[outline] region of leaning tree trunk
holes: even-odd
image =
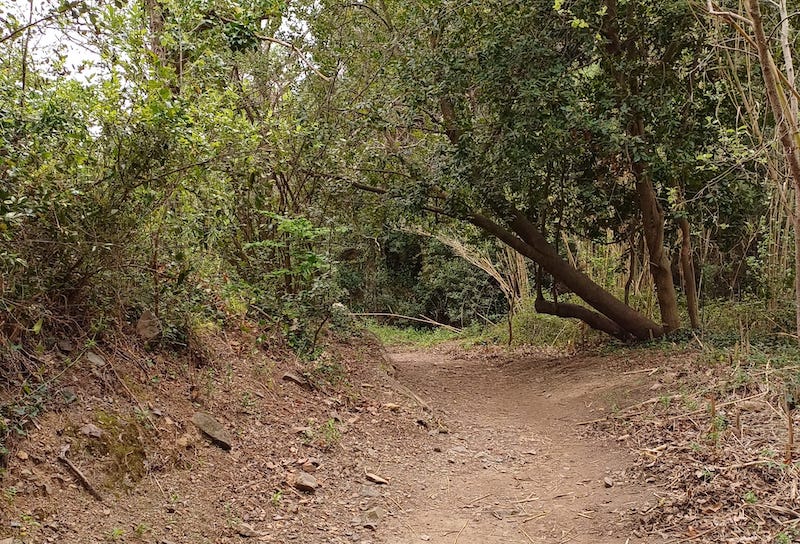
[[[469,216],[470,222],[508,245],[535,262],[556,279],[561,282],[596,311],[574,304],[545,301],[542,297],[538,297],[534,307],[537,311],[563,317],[580,319],[593,328],[623,339],[631,337],[642,340],[663,336],[663,328],[624,303],[593,281],[584,273],[564,260],[532,222],[519,212],[515,212],[514,217],[508,223],[509,229],[504,228],[482,214],[474,213]]]
[[[471,223],[497,238],[523,255],[531,259],[576,294],[594,310],[576,304],[545,301],[544,297],[537,297],[535,308],[538,312],[569,318],[579,319],[591,327],[621,339],[635,338],[645,340],[663,336],[665,328],[633,309],[593,281],[584,273],[564,260],[534,224],[518,210],[514,210],[506,229],[480,213],[471,213],[466,217]],[[459,147],[462,133],[457,121],[455,108],[449,97],[443,96],[440,100],[440,108],[446,135],[454,146]],[[501,203],[496,210],[498,216],[506,217],[510,203]],[[662,221],[662,238],[663,242],[663,225]]]
[[[653,279],[660,311],[661,318],[665,332],[669,332],[680,328],[680,316],[677,303],[677,296],[673,279],[671,261],[667,252],[664,247],[664,234],[665,220],[664,211],[658,200],[651,178],[642,165],[634,163],[633,168],[637,179],[636,187],[643,224],[643,232],[650,257],[650,271]]]

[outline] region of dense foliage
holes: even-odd
[[[525,272],[537,287],[537,310],[579,319],[622,338],[648,337],[690,324],[682,315],[689,282],[699,288],[700,304],[716,299],[756,299],[769,308],[787,307],[793,281],[790,185],[761,111],[743,121],[742,106],[764,99],[745,41],[732,50],[717,47],[732,34],[728,26],[715,24],[702,5],[687,0],[615,2],[533,0],[528,2],[462,1],[364,3],[197,0],[82,1],[41,3],[0,2],[3,52],[0,58],[0,327],[12,343],[40,342],[62,328],[95,333],[132,326],[146,309],[162,319],[164,341],[185,345],[198,321],[223,321],[244,313],[277,330],[296,348],[310,351],[338,301],[353,311],[397,313],[462,326],[501,320],[514,300],[496,289],[497,281],[434,236],[423,236],[408,228],[454,232],[503,275],[501,241],[533,260]],[[764,10],[771,23],[780,15]]]

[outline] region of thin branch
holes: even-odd
[[[734,12],[721,10],[713,4],[712,0],[707,0],[707,9],[710,15],[719,16],[721,17],[740,21],[748,25],[752,24],[752,21],[745,17]]]
[[[385,189],[364,184],[358,182],[352,181],[337,177],[337,179],[341,179],[345,181],[349,181],[355,189],[382,195],[388,195],[389,191]],[[423,210],[453,218],[457,218],[452,212],[448,212],[441,208],[425,205],[422,208]]]
[[[381,15],[380,15],[376,9],[364,3],[356,2],[345,4],[344,8],[350,7],[361,8],[366,10],[370,12],[379,20],[385,25],[388,30],[393,31],[395,30],[390,23]]]
[[[461,333],[462,329],[438,322],[426,316],[422,316],[422,318],[417,318],[399,314],[380,312],[368,312],[366,313],[351,313],[348,315],[355,317],[386,317],[409,320],[437,326],[455,333]]]
[[[312,62],[306,58],[302,51],[298,47],[291,43],[273,37],[256,34],[255,35],[258,39],[279,45],[288,49],[297,54],[301,61],[318,76],[325,81],[329,83],[332,79],[331,76],[328,76],[321,72],[318,68],[314,66]]]
[[[64,14],[67,11],[84,3],[83,1],[74,1],[63,6],[63,7],[56,11],[35,21],[32,21],[14,30],[9,34],[1,38],[0,39],[0,43],[3,43],[14,38],[28,29]]]
[[[741,35],[749,45],[758,50],[755,40],[735,21],[742,21],[748,25],[752,25],[752,21],[749,19],[733,12],[719,10],[714,8],[711,0],[707,0],[707,9],[710,15],[719,16],[731,25],[737,33]],[[791,94],[800,100],[800,92],[795,88],[795,84],[789,81],[785,74],[779,70],[775,71],[782,84],[785,85]]]

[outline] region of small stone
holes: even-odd
[[[431,539],[431,537],[429,535],[425,534],[421,534],[420,536],[420,540],[426,541],[430,541]]]
[[[98,354],[92,351],[88,351],[86,354],[86,359],[91,363],[96,366],[103,366],[107,363],[104,358]]]
[[[265,533],[260,532],[250,525],[245,523],[240,523],[237,528],[237,531],[239,535],[246,538],[255,537],[260,537],[265,536]]]
[[[176,444],[179,448],[183,449],[187,449],[190,445],[192,441],[191,436],[187,433],[185,433],[176,440]]]
[[[381,485],[387,485],[390,483],[385,479],[378,475],[371,473],[365,469],[365,476],[368,481]]]
[[[665,372],[661,377],[661,381],[666,384],[671,384],[675,382],[678,376],[679,375],[675,372]]]
[[[58,349],[64,353],[68,354],[74,351],[75,347],[71,341],[67,339],[58,340],[57,345]]]
[[[318,488],[318,483],[315,477],[305,472],[300,472],[296,477],[294,481],[293,486],[297,489],[304,492],[312,493]]]
[[[22,450],[21,450],[16,453],[16,457],[21,461],[25,461],[29,458],[29,454],[26,452]]]
[[[60,394],[62,403],[66,405],[75,402],[77,399],[77,395],[74,390],[70,387],[66,387],[60,390]]]
[[[288,371],[283,374],[282,379],[285,381],[290,381],[302,386],[308,385],[308,381],[303,377],[296,373],[291,371]]]
[[[197,412],[192,417],[192,422],[215,443],[223,449],[227,451],[231,450],[232,440],[232,435],[226,428],[211,415],[203,412]]]
[[[80,432],[85,435],[94,438],[101,438],[103,434],[102,430],[93,424],[89,423],[80,428]]]
[[[383,405],[383,407],[390,411],[395,412],[399,412],[401,408],[402,407],[398,404],[394,403],[387,403]]]
[[[603,479],[604,485],[606,488],[610,488],[614,486],[614,482],[610,477],[606,477]]]
[[[137,334],[146,341],[148,342],[158,337],[161,333],[161,324],[157,317],[149,310],[145,310],[137,322],[136,329]]]
[[[380,507],[374,507],[366,511],[365,511],[361,517],[361,523],[363,527],[375,530],[377,529],[378,524],[385,515],[385,511]]]
[[[361,497],[370,498],[376,498],[381,496],[380,492],[375,486],[371,485],[366,485],[362,487],[361,494],[360,492]]]

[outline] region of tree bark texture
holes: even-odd
[[[651,174],[643,161],[635,157],[630,157],[630,164],[635,184],[642,221],[643,232],[650,256],[649,269],[653,279],[660,311],[664,332],[669,332],[680,328],[680,317],[669,255],[664,246],[664,235],[665,215],[656,193]],[[618,13],[616,0],[606,0],[602,32],[607,40],[606,50],[612,59],[638,58],[641,54],[634,40],[621,41],[617,22]],[[639,93],[639,84],[635,75],[625,73],[613,64],[612,60],[610,69],[616,82],[620,97],[636,97]],[[646,141],[646,133],[641,112],[634,112],[626,128],[627,135],[634,141]]]
[[[643,340],[661,336],[664,332],[662,327],[625,304],[593,281],[585,274],[565,261],[532,222],[518,211],[508,224],[511,230],[504,228],[483,215],[474,213],[469,216],[469,221],[534,261],[555,278],[563,283],[597,312],[581,307],[583,311],[576,310],[575,305],[536,303],[536,310],[556,315],[581,319],[594,328],[621,338],[630,337]]]
[[[689,222],[685,217],[681,217],[678,222],[681,233],[681,249],[680,254],[681,268],[684,280],[684,288],[691,327],[694,329],[700,329],[699,309],[696,279],[694,269]]]

